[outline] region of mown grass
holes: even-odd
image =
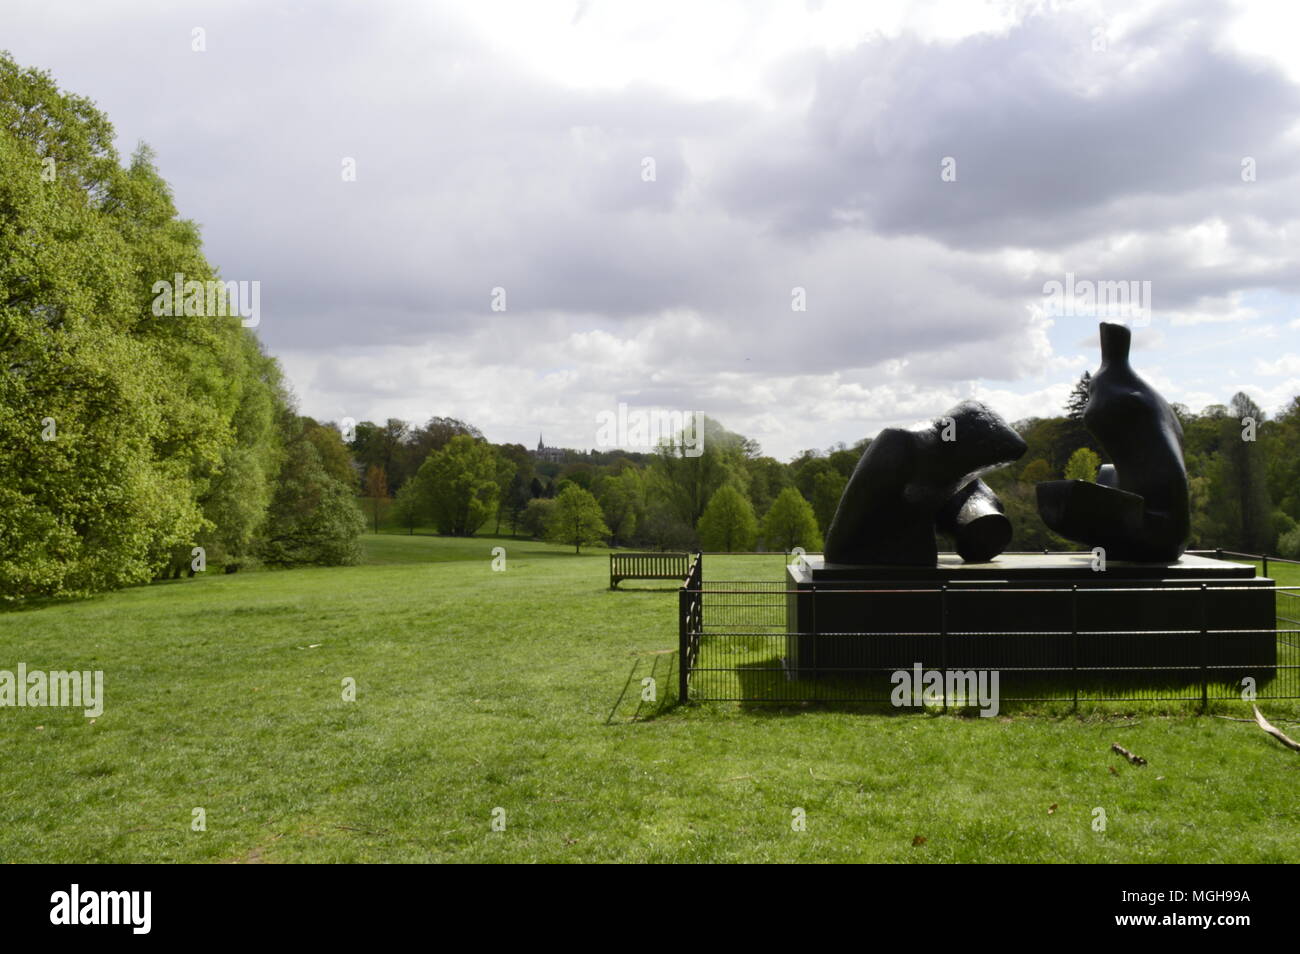
[[[104,669],[107,708],[93,723],[77,710],[0,708],[0,861],[961,861],[1048,862],[1296,861],[1300,859],[1299,758],[1253,726],[1178,707],[1112,707],[987,719],[811,706],[672,705],[677,624],[671,584],[632,584],[609,592],[607,555],[524,541],[368,535],[366,566],[206,576],[0,615],[0,669]],[[779,578],[779,556],[706,558],[710,579]],[[1150,762],[1136,768],[1109,751],[1118,741]],[[641,679],[654,674],[659,698],[643,702]],[[506,571],[492,571],[492,546],[506,547]],[[194,808],[206,809],[207,831],[191,830]],[[1296,716],[1292,706],[1269,704],[1276,721]],[[356,702],[342,700],[344,678],[356,679]],[[791,830],[794,809],[806,812],[806,831]],[[1240,703],[1216,711],[1241,719],[1250,713]],[[491,830],[496,808],[504,809],[505,831]],[[1106,812],[1105,832],[1092,827],[1098,807]]]

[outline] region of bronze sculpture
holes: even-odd
[[[1049,481],[1037,484],[1038,511],[1049,528],[1072,540],[1103,549],[1109,559],[1148,562],[1175,562],[1182,556],[1190,532],[1189,487],[1183,456],[1181,423],[1166,401],[1133,370],[1128,360],[1132,334],[1126,326],[1103,322],[1100,327],[1102,365],[1089,383],[1089,399],[1084,412],[1084,424],[1115,463],[1101,467],[1097,483],[1078,480]]]

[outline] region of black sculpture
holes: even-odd
[[[1072,540],[1104,549],[1108,559],[1148,562],[1175,562],[1183,555],[1190,529],[1188,480],[1183,459],[1181,425],[1167,402],[1129,366],[1130,330],[1121,324],[1102,323],[1100,327],[1102,365],[1089,383],[1089,398],[1083,417],[1085,426],[1115,463],[1100,468],[1096,483],[1078,480],[1049,481],[1037,484],[1038,511],[1050,529]]]
[[[867,447],[845,489],[826,537],[824,556],[828,563],[936,566],[938,553],[935,537],[936,517],[958,490],[964,491],[981,473],[1019,458],[1026,450],[1025,442],[1001,417],[980,402],[964,401],[923,431],[887,428]],[[999,534],[993,527],[999,520],[978,521],[988,514],[990,492],[986,486],[983,493],[971,487],[968,499],[957,505],[949,525],[970,550],[991,560],[988,550]]]
[[[935,525],[939,531],[952,539],[957,552],[966,563],[987,563],[1002,552],[1011,541],[1013,530],[1010,520],[1005,515],[1003,505],[994,492],[979,478],[968,483],[950,498],[936,514]]]

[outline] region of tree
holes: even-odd
[[[756,511],[765,513],[782,489],[791,484],[791,480],[788,466],[771,457],[763,456],[745,460],[745,465],[749,479],[749,496]]]
[[[532,538],[540,539],[546,536],[550,516],[555,507],[555,500],[545,497],[538,497],[530,500],[526,506],[520,521],[526,533]]]
[[[495,447],[498,457],[497,483],[499,488],[495,533],[499,533],[503,517],[508,518],[513,528],[529,498],[528,483],[532,476],[533,468],[532,457],[521,444],[506,444]]]
[[[303,425],[289,414],[290,421],[285,425],[289,430],[285,459],[276,480],[276,485],[260,547],[260,555],[265,562],[277,566],[318,565],[346,565],[358,562],[360,554],[358,538],[364,529],[364,520],[349,489],[326,471],[315,445],[306,435]]]
[[[0,53],[0,258],[0,599],[84,594],[177,573],[188,566],[193,547],[202,546],[232,565],[250,549],[271,497],[271,482],[283,456],[275,415],[280,404],[277,369],[236,316],[186,308],[184,316],[153,310],[157,282],[172,283],[177,272],[198,283],[219,278],[203,255],[198,226],[180,218],[148,146],[140,146],[124,168],[113,146],[113,127],[88,99],[61,92],[46,73],[21,68]]]
[[[499,496],[497,458],[491,446],[468,435],[454,436],[441,450],[430,455],[421,466],[414,479],[418,483],[416,494],[440,534],[455,536],[473,536],[493,514]]]
[[[547,539],[553,542],[575,545],[575,553],[579,553],[582,545],[594,543],[610,536],[610,530],[605,524],[599,504],[590,492],[574,484],[570,484],[555,499],[547,525]]]
[[[380,500],[387,498],[388,490],[385,472],[381,466],[372,464],[366,472],[365,487],[366,495],[371,498],[372,504],[374,533],[379,533]]]
[[[1264,411],[1245,393],[1239,392],[1232,398],[1229,415],[1221,421],[1221,457],[1212,493],[1222,496],[1222,521],[1228,531],[1230,543],[1252,553],[1268,553],[1276,544],[1271,516],[1272,508],[1266,474],[1266,465],[1259,433],[1265,421]]]
[[[698,538],[695,531],[677,516],[676,512],[662,500],[654,500],[647,507],[645,516],[637,528],[636,538],[640,545],[645,545],[656,550],[673,550],[682,551],[693,550],[698,547]]]
[[[652,474],[654,493],[672,509],[680,521],[693,530],[713,493],[730,479],[743,483],[747,480],[744,450],[746,441],[740,436],[727,431],[714,420],[698,414],[695,424],[695,435],[702,443],[692,447],[685,433],[680,433],[660,444],[653,459]]]
[[[1068,399],[1066,409],[1068,419],[1081,423],[1089,398],[1089,389],[1091,378],[1090,372],[1085,370],[1074,386]]]
[[[847,483],[846,477],[837,469],[824,470],[816,476],[813,483],[812,506],[823,535],[828,531],[837,509]]]
[[[797,489],[791,487],[782,491],[763,520],[763,533],[765,544],[770,548],[788,552],[796,546],[801,546],[807,551],[821,550],[822,542],[813,510]]]
[[[327,473],[354,493],[358,488],[357,472],[347,445],[343,441],[339,430],[333,424],[323,425],[308,416],[303,418],[304,435],[316,448]]]
[[[637,526],[637,515],[643,484],[639,473],[634,468],[628,468],[619,474],[602,475],[594,480],[594,493],[601,507],[606,524],[610,527],[614,545],[620,545],[631,537]]]
[[[1075,451],[1070,457],[1065,470],[1065,479],[1070,479],[1095,482],[1101,462],[1100,456],[1086,446]]]
[[[1035,458],[1026,464],[1020,474],[1020,481],[1032,485],[1052,479],[1051,469],[1046,461],[1041,458]]]
[[[406,431],[402,437],[401,454],[409,473],[417,472],[429,455],[441,450],[456,436],[467,436],[481,442],[485,441],[484,435],[474,426],[455,418],[434,416],[423,425]]]
[[[414,529],[424,517],[423,502],[419,494],[416,482],[408,481],[395,494],[392,512],[397,522],[408,529],[408,535],[413,535]]]
[[[710,500],[701,518],[698,529],[702,546],[710,550],[725,552],[744,552],[753,550],[758,530],[757,521],[752,504],[733,484],[727,484],[718,490]]]

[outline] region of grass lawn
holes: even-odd
[[[106,711],[92,723],[77,710],[0,708],[0,861],[509,861],[1294,862],[1300,860],[1300,758],[1254,727],[1173,706],[1113,706],[1073,715],[1040,711],[993,719],[930,714],[875,714],[825,707],[757,708],[724,703],[674,708],[676,625],[672,584],[629,584],[609,592],[607,553],[495,538],[459,540],[385,534],[367,536],[365,566],[208,576],[0,615],[0,669],[103,669]],[[712,579],[779,578],[779,556],[705,558]],[[1116,741],[1150,761],[1135,768],[1109,751]],[[640,702],[641,678],[658,678],[660,700]],[[1275,722],[1298,718],[1295,704],[1269,703]],[[506,547],[507,570],[493,572],[491,548]],[[206,810],[207,831],[191,831],[193,808]],[[342,700],[344,678],[356,679],[356,702]],[[1240,718],[1250,713],[1239,703],[1213,711]],[[806,831],[790,827],[794,809],[806,812]],[[504,809],[505,831],[491,830],[496,808]],[[1106,812],[1106,831],[1092,830],[1097,808]]]

